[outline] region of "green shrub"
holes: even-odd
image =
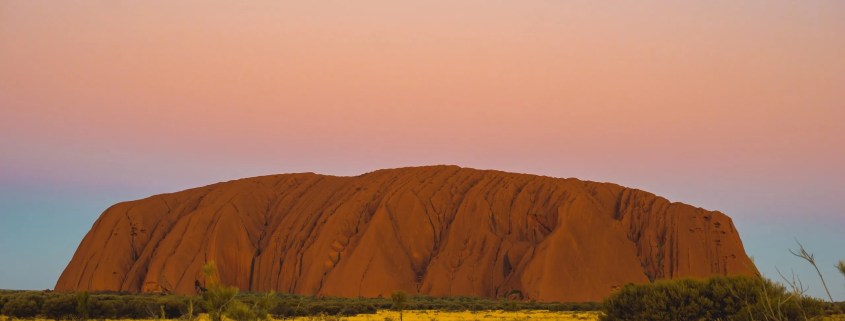
[[[195,318],[194,300],[193,298],[189,298],[185,305],[185,309],[180,318],[181,319],[187,321],[193,321]]]
[[[720,277],[704,280],[694,280],[690,279],[663,281],[641,285],[629,284],[605,300],[603,306],[604,315],[600,319],[606,321],[627,320],[631,321],[644,320],[654,321],[685,320],[804,320],[822,314],[825,304],[817,300],[790,293],[783,286],[761,278],[751,277]]]
[[[269,292],[256,297],[246,297],[242,299],[245,301],[233,300],[229,305],[226,312],[226,316],[237,321],[260,321],[271,320],[270,313],[279,303],[279,299],[275,292]]]
[[[403,311],[406,307],[408,300],[408,294],[402,291],[398,291],[391,294],[392,309],[398,311],[400,316],[400,321],[404,320],[403,319]]]
[[[240,301],[235,300],[229,304],[225,315],[229,318],[236,321],[256,321],[257,318],[253,310],[246,304]]]
[[[91,302],[90,298],[90,294],[87,292],[79,292],[76,296],[77,305],[76,310],[78,316],[79,316],[80,320],[84,321],[88,319],[90,315]]]
[[[89,316],[92,318],[105,318],[110,319],[119,317],[118,311],[121,307],[121,302],[113,300],[96,300],[91,303],[91,308]]]
[[[164,296],[166,297],[159,298],[156,303],[159,307],[160,315],[163,309],[163,318],[172,319],[180,317],[184,314],[183,311],[186,310],[187,303],[186,298],[182,297],[172,296]]]
[[[157,303],[152,298],[145,296],[133,296],[119,301],[122,303],[116,303],[115,306],[119,311],[118,313],[120,317],[124,317],[136,319],[148,319],[156,316]]]
[[[76,300],[73,296],[67,295],[58,295],[46,299],[42,308],[42,314],[46,317],[55,320],[71,319],[76,313]]]
[[[208,284],[207,290],[202,293],[202,305],[212,321],[221,321],[223,316],[236,297],[239,291],[238,287],[232,287],[224,285],[220,281],[216,267],[213,261],[207,263],[201,268]]]
[[[258,320],[271,320],[270,313],[279,303],[279,298],[275,292],[272,291],[263,295],[253,304],[252,309],[254,311],[255,315]]]
[[[36,294],[23,294],[14,296],[7,302],[3,305],[2,314],[8,316],[18,318],[32,318],[38,315],[41,311],[41,307],[44,301],[43,297]]]

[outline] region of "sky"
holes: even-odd
[[[248,1],[70,1],[52,2],[0,0],[0,289],[51,289],[81,240],[101,212],[114,203],[244,177],[293,172],[356,175],[382,168],[443,164],[617,183],[711,210],[720,210],[733,218],[748,253],[767,277],[778,278],[776,271],[799,274],[814,296],[825,296],[812,267],[789,254],[799,241],[815,254],[835,300],[845,300],[845,281],[832,266],[845,256],[845,6],[842,1],[428,1]]]

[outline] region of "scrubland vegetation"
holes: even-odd
[[[296,320],[400,321],[496,320],[595,320],[609,321],[718,320],[752,321],[813,320],[845,320],[845,302],[826,301],[805,296],[806,289],[800,282],[782,277],[783,285],[761,277],[718,277],[707,279],[664,280],[648,284],[624,286],[601,303],[548,303],[463,297],[444,297],[410,296],[399,291],[388,298],[345,298],[311,297],[272,293],[240,293],[238,289],[219,284],[212,264],[203,270],[209,287],[199,296],[188,296],[153,294],[89,293],[61,293],[45,291],[0,291],[0,321],[10,318],[17,319],[85,320],[134,319],[201,321],[259,321],[273,319]],[[814,257],[802,249],[796,255],[815,265]],[[845,276],[845,261],[835,267]]]
[[[442,298],[419,296],[407,296],[407,301],[398,305],[395,298],[324,298],[262,293],[239,293],[230,297],[159,295],[102,294],[10,291],[0,292],[0,311],[6,316],[21,319],[33,318],[58,320],[115,319],[194,320],[211,321],[215,318],[238,321],[256,321],[266,318],[293,320],[347,320],[351,321],[374,320],[413,321],[426,320],[608,320],[845,320],[842,316],[834,316],[845,312],[845,303],[834,303],[793,295],[788,288],[763,279],[750,277],[731,277],[702,280],[661,281],[650,284],[625,286],[602,303],[547,303],[485,299],[464,297]],[[208,311],[216,307],[220,311],[217,317]]]
[[[809,263],[816,271],[829,301],[813,298],[806,295],[807,289],[799,278],[794,275],[790,278],[778,272],[782,282],[777,283],[758,275],[754,277],[718,277],[700,280],[690,279],[657,281],[653,283],[640,285],[628,285],[613,294],[603,302],[600,320],[605,321],[627,320],[631,321],[696,320],[776,321],[819,320],[845,320],[845,302],[835,303],[813,254],[808,251],[798,242],[798,249],[788,251],[793,255]],[[841,261],[835,266],[845,277],[845,262]]]
[[[628,285],[604,301],[603,308],[604,315],[600,319],[606,321],[629,320],[649,320],[653,321],[672,320],[810,320],[826,315],[841,314],[845,306],[811,298],[795,292],[782,285],[757,277],[719,277],[703,280],[687,279],[683,280],[661,281],[644,285]]]
[[[78,301],[79,295],[70,293],[19,291],[0,292],[0,309],[3,315],[18,318],[29,318],[38,317],[57,320],[82,320],[85,316],[79,311],[88,310],[88,319],[186,319],[207,313],[201,298],[172,295],[100,293],[90,294],[87,306],[79,306]],[[274,319],[286,319],[321,315],[330,316],[349,316],[361,314],[374,314],[380,311],[390,311],[394,320],[399,321],[399,312],[393,310],[394,305],[390,298],[340,298],[299,296],[286,294],[275,294],[276,305],[268,311]],[[439,298],[423,296],[410,296],[404,306],[406,320],[412,320],[409,315],[421,310],[449,312],[472,312],[501,310],[506,312],[543,310],[552,312],[567,311],[598,311],[601,307],[599,303],[550,303],[497,300],[468,297],[457,297]],[[267,294],[255,293],[238,293],[234,298],[247,306],[253,306],[262,299],[266,299]],[[193,310],[189,309],[193,301]]]
[[[238,321],[258,321],[272,319],[321,320],[338,320],[356,316],[353,320],[367,320],[372,317],[381,316],[380,320],[404,320],[404,310],[415,310],[407,314],[409,320],[419,320],[420,315],[426,315],[425,320],[438,319],[449,320],[457,318],[463,320],[462,313],[471,313],[479,320],[490,319],[484,316],[521,315],[527,313],[518,311],[544,310],[539,315],[549,314],[555,311],[597,311],[601,306],[597,303],[546,303],[461,297],[438,298],[422,296],[409,296],[402,292],[395,293],[388,298],[345,298],[311,297],[272,293],[240,293],[238,289],[220,283],[212,262],[203,267],[207,289],[197,296],[103,293],[91,294],[83,292],[74,294],[53,292],[13,291],[0,292],[0,311],[3,315],[16,318],[34,318],[38,317],[56,320],[123,319],[177,319],[192,321],[200,318],[209,321],[233,320]],[[504,320],[522,320],[518,318],[504,318]],[[513,312],[506,315],[504,311]]]

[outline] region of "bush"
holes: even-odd
[[[400,317],[400,321],[404,320],[403,319],[403,312],[408,301],[408,296],[405,292],[401,291],[396,291],[391,296],[391,300],[392,306],[390,307],[394,310],[399,311]]]
[[[227,311],[228,307],[234,300],[240,290],[236,287],[232,287],[224,285],[219,281],[219,276],[215,265],[212,261],[205,264],[202,268],[202,272],[205,277],[208,284],[207,290],[202,293],[202,299],[201,304],[207,313],[212,321],[221,321],[223,316]]]
[[[782,286],[765,279],[753,277],[719,277],[706,280],[696,280],[686,279],[682,280],[660,281],[651,284],[637,285],[629,284],[605,300],[603,306],[604,315],[600,319],[605,321],[626,320],[634,321],[639,320],[659,321],[664,320],[716,320],[720,319],[743,320],[804,320],[823,313],[824,303],[817,300],[790,293]]]
[[[236,321],[255,321],[258,319],[248,305],[240,301],[237,300],[230,303],[225,314],[229,318]]]
[[[77,303],[74,297],[67,295],[58,295],[46,299],[42,308],[42,314],[49,319],[58,320],[71,319],[75,316]]]
[[[81,292],[76,294],[76,300],[77,304],[76,307],[76,311],[78,314],[79,318],[83,321],[87,320],[90,316],[91,304],[90,294],[87,292]]]
[[[237,321],[261,321],[270,320],[270,313],[278,304],[278,297],[273,291],[256,298],[245,298],[248,302],[243,302],[239,300],[233,300],[227,308],[226,316]]]
[[[26,294],[24,295],[20,295],[10,298],[10,300],[3,305],[2,314],[8,316],[18,318],[32,318],[38,315],[41,311],[41,306],[43,303],[43,297],[33,294]]]
[[[183,311],[186,310],[187,303],[185,298],[179,297],[167,296],[169,297],[163,297],[156,301],[160,309],[164,311],[164,317],[168,319],[172,319],[177,318],[183,315]]]
[[[182,316],[179,318],[182,320],[188,321],[192,321],[196,318],[195,317],[194,298],[189,298],[186,303],[184,307],[184,312],[182,312]]]

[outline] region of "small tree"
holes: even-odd
[[[279,305],[279,298],[274,291],[270,291],[262,296],[259,300],[255,302],[252,308],[256,316],[257,320],[271,320],[270,313],[274,308]]]
[[[270,311],[277,306],[279,300],[275,292],[270,292],[265,294],[251,305],[246,304],[238,300],[234,300],[227,309],[226,316],[237,321],[267,321],[271,320]]]
[[[190,297],[187,302],[186,304],[186,308],[185,312],[182,317],[183,320],[188,321],[193,321],[194,319],[194,298]]]
[[[239,290],[237,287],[229,287],[220,283],[216,268],[213,261],[205,264],[202,268],[202,272],[205,278],[207,285],[207,290],[202,293],[202,304],[212,321],[221,321],[223,315],[227,310],[228,306],[232,303]]]
[[[240,301],[235,300],[228,306],[225,315],[229,318],[236,321],[256,321],[256,315],[248,305]]]
[[[400,317],[400,321],[404,320],[403,319],[403,311],[408,300],[408,294],[402,291],[397,291],[392,294],[391,293],[392,309],[399,311]]]
[[[90,313],[90,294],[87,292],[81,292],[76,294],[76,311],[81,321],[85,321],[89,319]]]
[[[797,251],[789,250],[791,254],[802,259],[806,261],[814,267],[829,298],[830,302],[834,302],[833,298],[829,291],[825,281],[816,263],[815,259],[814,254],[807,252],[801,243],[796,240],[797,245],[798,244],[799,248]]]
[[[839,271],[845,276],[845,261],[841,260],[840,260],[836,266]]]

